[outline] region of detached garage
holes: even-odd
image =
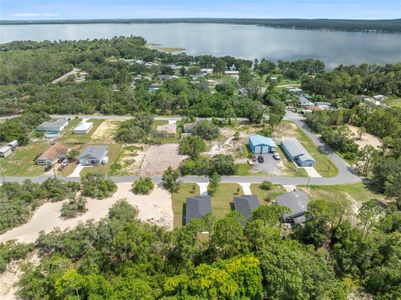
[[[315,163],[315,161],[312,157],[303,146],[297,139],[283,139],[281,144],[283,151],[289,159],[291,161],[295,161],[299,167],[313,167]]]
[[[252,152],[256,154],[262,154],[271,153],[276,151],[276,145],[273,140],[272,138],[268,138],[260,135],[254,135],[249,137],[249,147],[251,151]]]

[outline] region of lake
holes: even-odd
[[[185,48],[187,53],[193,55],[210,54],[218,56],[229,55],[245,59],[266,58],[273,60],[292,60],[310,58],[321,59],[330,68],[342,64],[380,64],[401,62],[401,33],[347,32],[315,30],[301,30],[262,27],[251,25],[209,24],[186,24],[182,23],[162,24],[115,24],[83,24],[41,25],[1,25],[0,43],[4,43],[17,40],[69,40],[101,38],[109,38],[122,35],[127,36],[131,35],[142,36],[150,43],[156,43],[166,47],[174,47]]]

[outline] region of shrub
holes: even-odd
[[[147,177],[143,178],[141,176],[141,178],[135,181],[132,186],[132,191],[136,194],[144,194],[142,195],[148,194],[154,189],[154,185],[151,179],[152,178]]]
[[[206,150],[206,146],[205,142],[199,137],[197,136],[187,136],[182,138],[180,142],[179,149],[180,153],[186,155],[190,156],[191,159],[196,159],[198,158],[200,153]]]
[[[266,181],[266,180],[262,182],[260,186],[261,189],[264,190],[269,190],[273,187],[273,183],[269,181]]]
[[[22,259],[26,257],[28,253],[34,250],[34,245],[32,244],[23,244],[18,243],[14,240],[11,240],[0,244],[0,272],[6,271],[7,265],[11,260],[15,260]]]
[[[88,173],[83,177],[81,178],[82,190],[82,195],[93,198],[102,199],[111,196],[117,190],[117,186],[112,180],[106,179],[104,175],[92,173]]]
[[[73,218],[79,215],[84,213],[88,210],[86,204],[87,206],[87,199],[81,196],[77,198],[75,197],[71,199],[67,202],[63,203],[61,210],[61,217],[66,218]]]

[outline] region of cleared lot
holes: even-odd
[[[157,187],[148,195],[134,195],[131,191],[131,183],[119,183],[117,192],[112,197],[102,200],[88,199],[88,210],[85,214],[73,219],[64,220],[60,218],[60,210],[63,202],[51,203],[46,203],[39,207],[29,222],[23,225],[8,231],[0,236],[0,243],[9,240],[16,239],[21,242],[33,242],[38,238],[40,231],[49,232],[53,230],[57,227],[61,229],[73,228],[82,222],[92,219],[96,221],[106,216],[110,207],[120,199],[127,199],[127,201],[138,209],[138,217],[143,221],[165,227],[169,229],[173,229],[173,213],[171,195],[165,190]]]
[[[181,155],[178,152],[178,144],[165,144],[163,145],[153,145],[149,147],[146,153],[142,164],[140,169],[139,174],[145,176],[153,176],[162,175],[163,173],[168,167],[177,168],[181,162],[187,158],[187,156]]]
[[[92,139],[100,142],[107,143],[114,143],[114,138],[117,131],[121,122],[122,121],[106,120],[99,125],[96,130],[92,135]]]

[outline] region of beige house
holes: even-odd
[[[55,164],[59,159],[66,158],[70,150],[68,147],[58,142],[56,142],[56,143],[48,148],[36,161],[37,164],[40,165],[46,166],[50,165],[51,166]]]

